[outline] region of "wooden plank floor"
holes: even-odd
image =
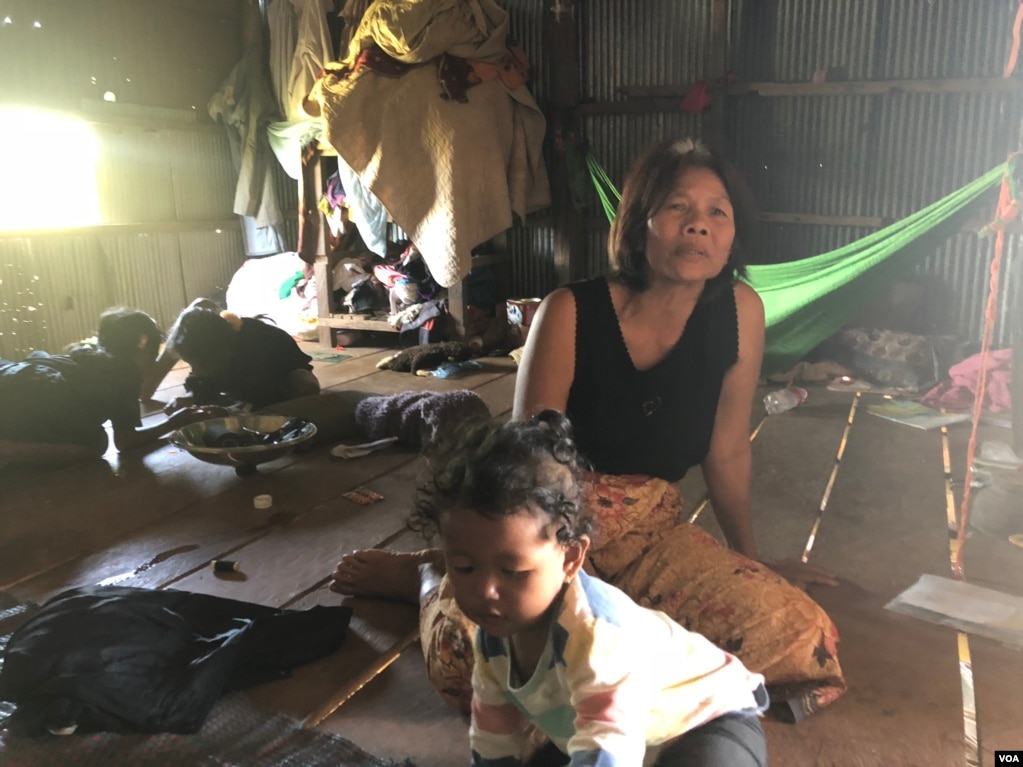
[[[953,631],[885,611],[882,606],[924,572],[947,576],[950,572],[941,437],[867,415],[861,401],[843,443],[855,396],[814,389],[806,405],[783,415],[754,419],[755,525],[763,558],[799,557],[820,514],[809,560],[836,572],[843,585],[812,592],[834,618],[842,636],[840,655],[851,689],[834,706],[797,725],[766,723],[772,764],[871,767],[885,765],[964,765],[967,753],[957,638]],[[145,454],[107,457],[100,465],[0,474],[0,589],[15,599],[41,601],[68,587],[103,582],[151,588],[179,588],[278,606],[300,608],[343,601],[326,588],[330,571],[343,552],[371,545],[411,550],[424,543],[404,528],[420,463],[414,452],[392,449],[349,462],[330,458],[327,445],[263,465],[255,476],[239,477],[228,467],[210,466],[166,445]],[[348,642],[339,652],[249,694],[257,702],[351,739],[373,754],[398,760],[410,757],[421,767],[448,767],[466,762],[467,723],[431,692],[414,635],[418,613],[412,605],[351,598],[355,611]],[[969,641],[978,723],[980,764],[993,764],[993,748],[1023,748],[1023,653],[971,637]],[[376,370],[376,363],[390,350],[359,348],[343,361],[313,363],[326,391],[353,389],[385,394],[408,390],[473,388],[498,418],[508,416],[515,383],[511,359],[486,360],[483,370],[455,382]],[[967,580],[1014,593],[1023,593],[1023,549],[976,533],[966,547]],[[951,429],[952,473],[961,480],[965,467],[965,428]],[[364,484],[385,497],[369,507],[351,503],[342,494]],[[698,471],[682,482],[688,510],[697,506],[705,493]],[[181,394],[185,369],[179,366],[156,395],[160,402]],[[210,572],[209,560],[226,556],[241,563],[241,572],[224,577]],[[253,495],[271,493],[271,509],[253,509]],[[718,534],[711,511],[701,514],[699,523]]]

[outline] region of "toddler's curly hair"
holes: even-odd
[[[578,474],[585,465],[575,445],[569,420],[557,410],[545,410],[529,421],[500,424],[489,420],[473,420],[445,433],[428,451],[428,477],[418,490],[415,509],[409,520],[410,529],[422,532],[429,540],[438,532],[441,515],[450,509],[469,508],[490,518],[513,515],[531,507],[543,514],[556,529],[556,539],[561,545],[577,541],[592,530],[593,519],[583,506]]]

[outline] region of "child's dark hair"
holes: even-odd
[[[97,343],[100,348],[115,357],[129,357],[143,350],[149,356],[155,357],[159,349],[159,345],[162,340],[162,334],[154,319],[143,311],[120,307],[106,310],[100,317],[97,333]]]
[[[556,410],[545,410],[529,421],[499,424],[489,420],[469,421],[445,435],[428,451],[429,475],[418,491],[415,510],[409,519],[409,527],[430,538],[438,531],[441,515],[448,510],[469,508],[489,518],[513,515],[528,504],[536,507],[557,527],[556,538],[561,545],[576,541],[591,531],[593,520],[583,506],[578,477],[582,461],[574,442],[569,420]]]
[[[229,322],[216,311],[207,308],[193,307],[181,313],[168,334],[167,348],[194,367],[205,369],[218,366],[227,355],[236,337],[236,331]]]

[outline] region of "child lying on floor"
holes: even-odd
[[[161,338],[160,330],[149,315],[133,309],[110,309],[101,316],[95,344],[77,344],[59,356],[36,351],[20,362],[0,360],[0,466],[12,463],[58,463],[103,455],[109,445],[104,423],[111,422],[115,446],[122,451],[150,443],[169,431],[221,413],[207,408],[181,408],[160,424],[141,427],[139,403],[143,374],[153,363]]]
[[[295,340],[286,332],[260,318],[243,318],[228,312],[219,312],[207,301],[200,299],[184,310],[170,330],[165,351],[158,364],[165,368],[168,361],[178,356],[193,368],[184,385],[191,395],[171,401],[166,409],[173,410],[187,404],[228,404],[236,402],[247,404],[256,409],[294,398],[318,394],[321,386],[312,372],[311,358],[302,352]]]
[[[762,677],[698,634],[688,632],[661,612],[640,607],[622,592],[582,571],[592,522],[583,507],[576,477],[579,461],[567,419],[556,411],[545,411],[528,423],[473,422],[437,447],[430,458],[431,478],[420,491],[411,527],[440,535],[443,560],[458,606],[477,626],[470,739],[473,767],[511,767],[525,763],[531,726],[546,735],[570,765],[615,765],[673,767],[764,767],[767,752],[758,714],[768,705]]]

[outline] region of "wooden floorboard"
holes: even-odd
[[[418,606],[399,602],[365,598],[344,597],[329,590],[326,584],[289,605],[296,610],[318,605],[332,605],[343,604],[352,608],[353,616],[345,643],[340,650],[314,664],[298,669],[291,678],[253,689],[249,694],[258,703],[273,707],[299,719],[304,719],[327,708],[334,711],[340,697],[352,696],[337,711],[358,711],[366,699],[349,687],[362,673],[418,628]],[[424,546],[419,534],[406,531],[389,542],[388,548],[400,551],[417,550]],[[405,650],[417,654],[422,663],[421,651],[417,642]],[[328,717],[333,714],[320,713]]]
[[[804,405],[785,413],[768,416],[753,444],[753,520],[759,555],[763,561],[800,557],[816,517],[821,498],[831,471],[844,428],[850,400],[848,395],[841,395],[816,389]],[[828,566],[813,556],[810,561]]]
[[[953,765],[965,763],[963,716],[955,632],[883,610],[885,604],[924,573],[944,573],[948,559],[944,483],[939,435],[871,416],[861,405],[857,412],[811,559],[832,571],[847,585],[840,589],[815,588],[813,595],[830,613],[840,633],[839,655],[850,689],[832,706],[798,726],[805,738],[798,746],[803,754],[814,753],[818,764],[851,765]]]
[[[102,549],[91,552],[9,590],[19,597],[37,599],[52,595],[64,585],[95,583],[126,574],[120,585],[153,588],[174,584],[179,589],[181,579],[201,569],[214,558],[239,559],[238,546],[261,539],[275,530],[288,527],[309,510],[321,505],[337,504],[341,494],[414,460],[414,452],[394,450],[375,454],[349,463],[330,458],[325,447],[317,453],[270,475],[261,474],[237,480],[230,490],[204,499]],[[253,508],[253,496],[270,493],[274,504],[271,509],[261,510]],[[344,529],[344,520],[339,518],[338,537]]]
[[[341,555],[348,550],[375,546],[402,528],[408,515],[414,484],[414,471],[405,471],[407,464],[396,472],[381,475],[360,484],[383,495],[385,500],[364,506],[344,498],[333,498],[309,509],[287,525],[275,528],[266,535],[230,553],[231,558],[241,563],[241,578],[221,578],[208,569],[200,570],[176,583],[176,588],[266,604],[283,605],[327,576]]]
[[[407,649],[397,661],[359,693],[359,706],[346,706],[320,725],[321,729],[341,735],[375,754],[399,762],[410,756],[418,767],[455,767],[468,763],[468,721],[443,702],[426,680],[423,657],[419,645]]]
[[[1010,648],[987,638],[970,636],[969,646],[978,724],[978,736],[981,764],[995,765],[994,749],[1020,749],[1023,745],[1023,647]],[[965,582],[1023,597],[1023,548],[1010,543],[1007,538],[994,535],[972,526],[963,549],[963,570]],[[965,476],[970,427],[965,424],[949,429],[950,457],[956,475]],[[1011,444],[1011,430],[981,425],[978,430],[977,454],[986,440],[998,440]],[[1023,533],[1023,499],[1018,499],[1015,516],[1019,523],[1016,532]],[[960,509],[964,485],[958,482],[955,495],[957,513]],[[971,494],[975,503],[984,491],[975,488]]]
[[[839,655],[849,686],[848,692],[828,708],[793,726],[770,720],[765,721],[770,763],[784,765],[812,765],[816,767],[926,767],[932,765],[959,767],[965,764],[954,632],[882,610],[884,601],[848,582],[834,589],[822,589],[814,596],[838,625],[841,636]]]

